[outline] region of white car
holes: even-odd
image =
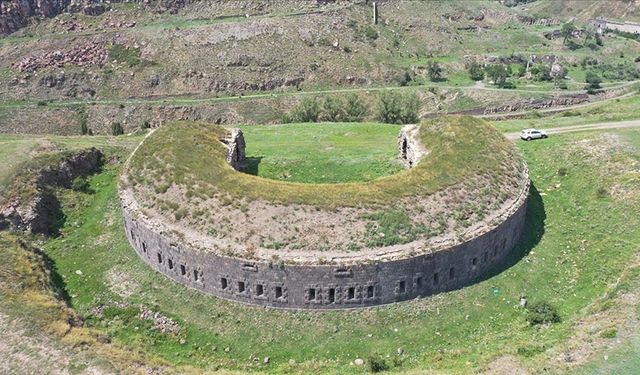
[[[547,133],[543,130],[533,129],[525,129],[521,131],[520,136],[521,139],[528,141],[535,139],[543,139],[548,137]]]

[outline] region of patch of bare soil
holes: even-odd
[[[74,353],[40,331],[31,330],[22,322],[0,312],[0,359],[0,374],[38,374],[42,373],[53,374],[104,374],[110,373],[94,365],[86,358],[82,354]]]
[[[493,361],[483,373],[487,374],[496,375],[528,375],[532,373],[522,365],[516,357],[509,355],[505,355],[500,357]]]
[[[108,271],[106,275],[108,284],[110,289],[115,293],[123,298],[127,298],[131,296],[139,293],[141,289],[137,281],[132,278],[128,273],[118,269],[118,267],[115,267]]]

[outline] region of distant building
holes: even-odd
[[[640,34],[640,23],[628,22],[624,22],[608,20],[602,17],[598,17],[598,18],[590,20],[590,24],[594,26],[598,34],[601,35],[607,30],[612,30],[631,33],[636,34]]]

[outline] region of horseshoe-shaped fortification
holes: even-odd
[[[527,168],[514,146],[484,120],[463,116],[450,116],[426,121],[419,125],[404,127],[398,139],[399,155],[407,169],[397,174],[362,183],[328,184],[302,184],[264,179],[238,171],[244,160],[244,140],[240,131],[202,123],[180,122],[158,129],[139,146],[128,161],[120,180],[120,193],[127,237],[140,258],[157,271],[179,283],[217,297],[253,305],[301,309],[340,309],[366,307],[403,301],[459,288],[477,281],[495,269],[516,248],[524,228],[529,182]]]

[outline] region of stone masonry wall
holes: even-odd
[[[123,205],[126,234],[131,244],[140,257],[155,270],[184,285],[217,297],[249,304],[281,308],[312,309],[341,309],[371,306],[397,302],[459,288],[476,282],[513,250],[519,241],[524,228],[526,209],[526,199],[521,199],[520,204],[506,220],[492,230],[469,241],[442,251],[399,260],[379,262],[367,261],[342,266],[328,265],[293,265],[265,263],[226,257],[195,250],[186,245],[172,241],[165,235],[150,228],[138,216],[131,206]]]
[[[398,137],[399,158],[407,169],[415,167],[427,152],[419,140],[419,126],[414,124],[412,125],[406,125],[402,127]]]

